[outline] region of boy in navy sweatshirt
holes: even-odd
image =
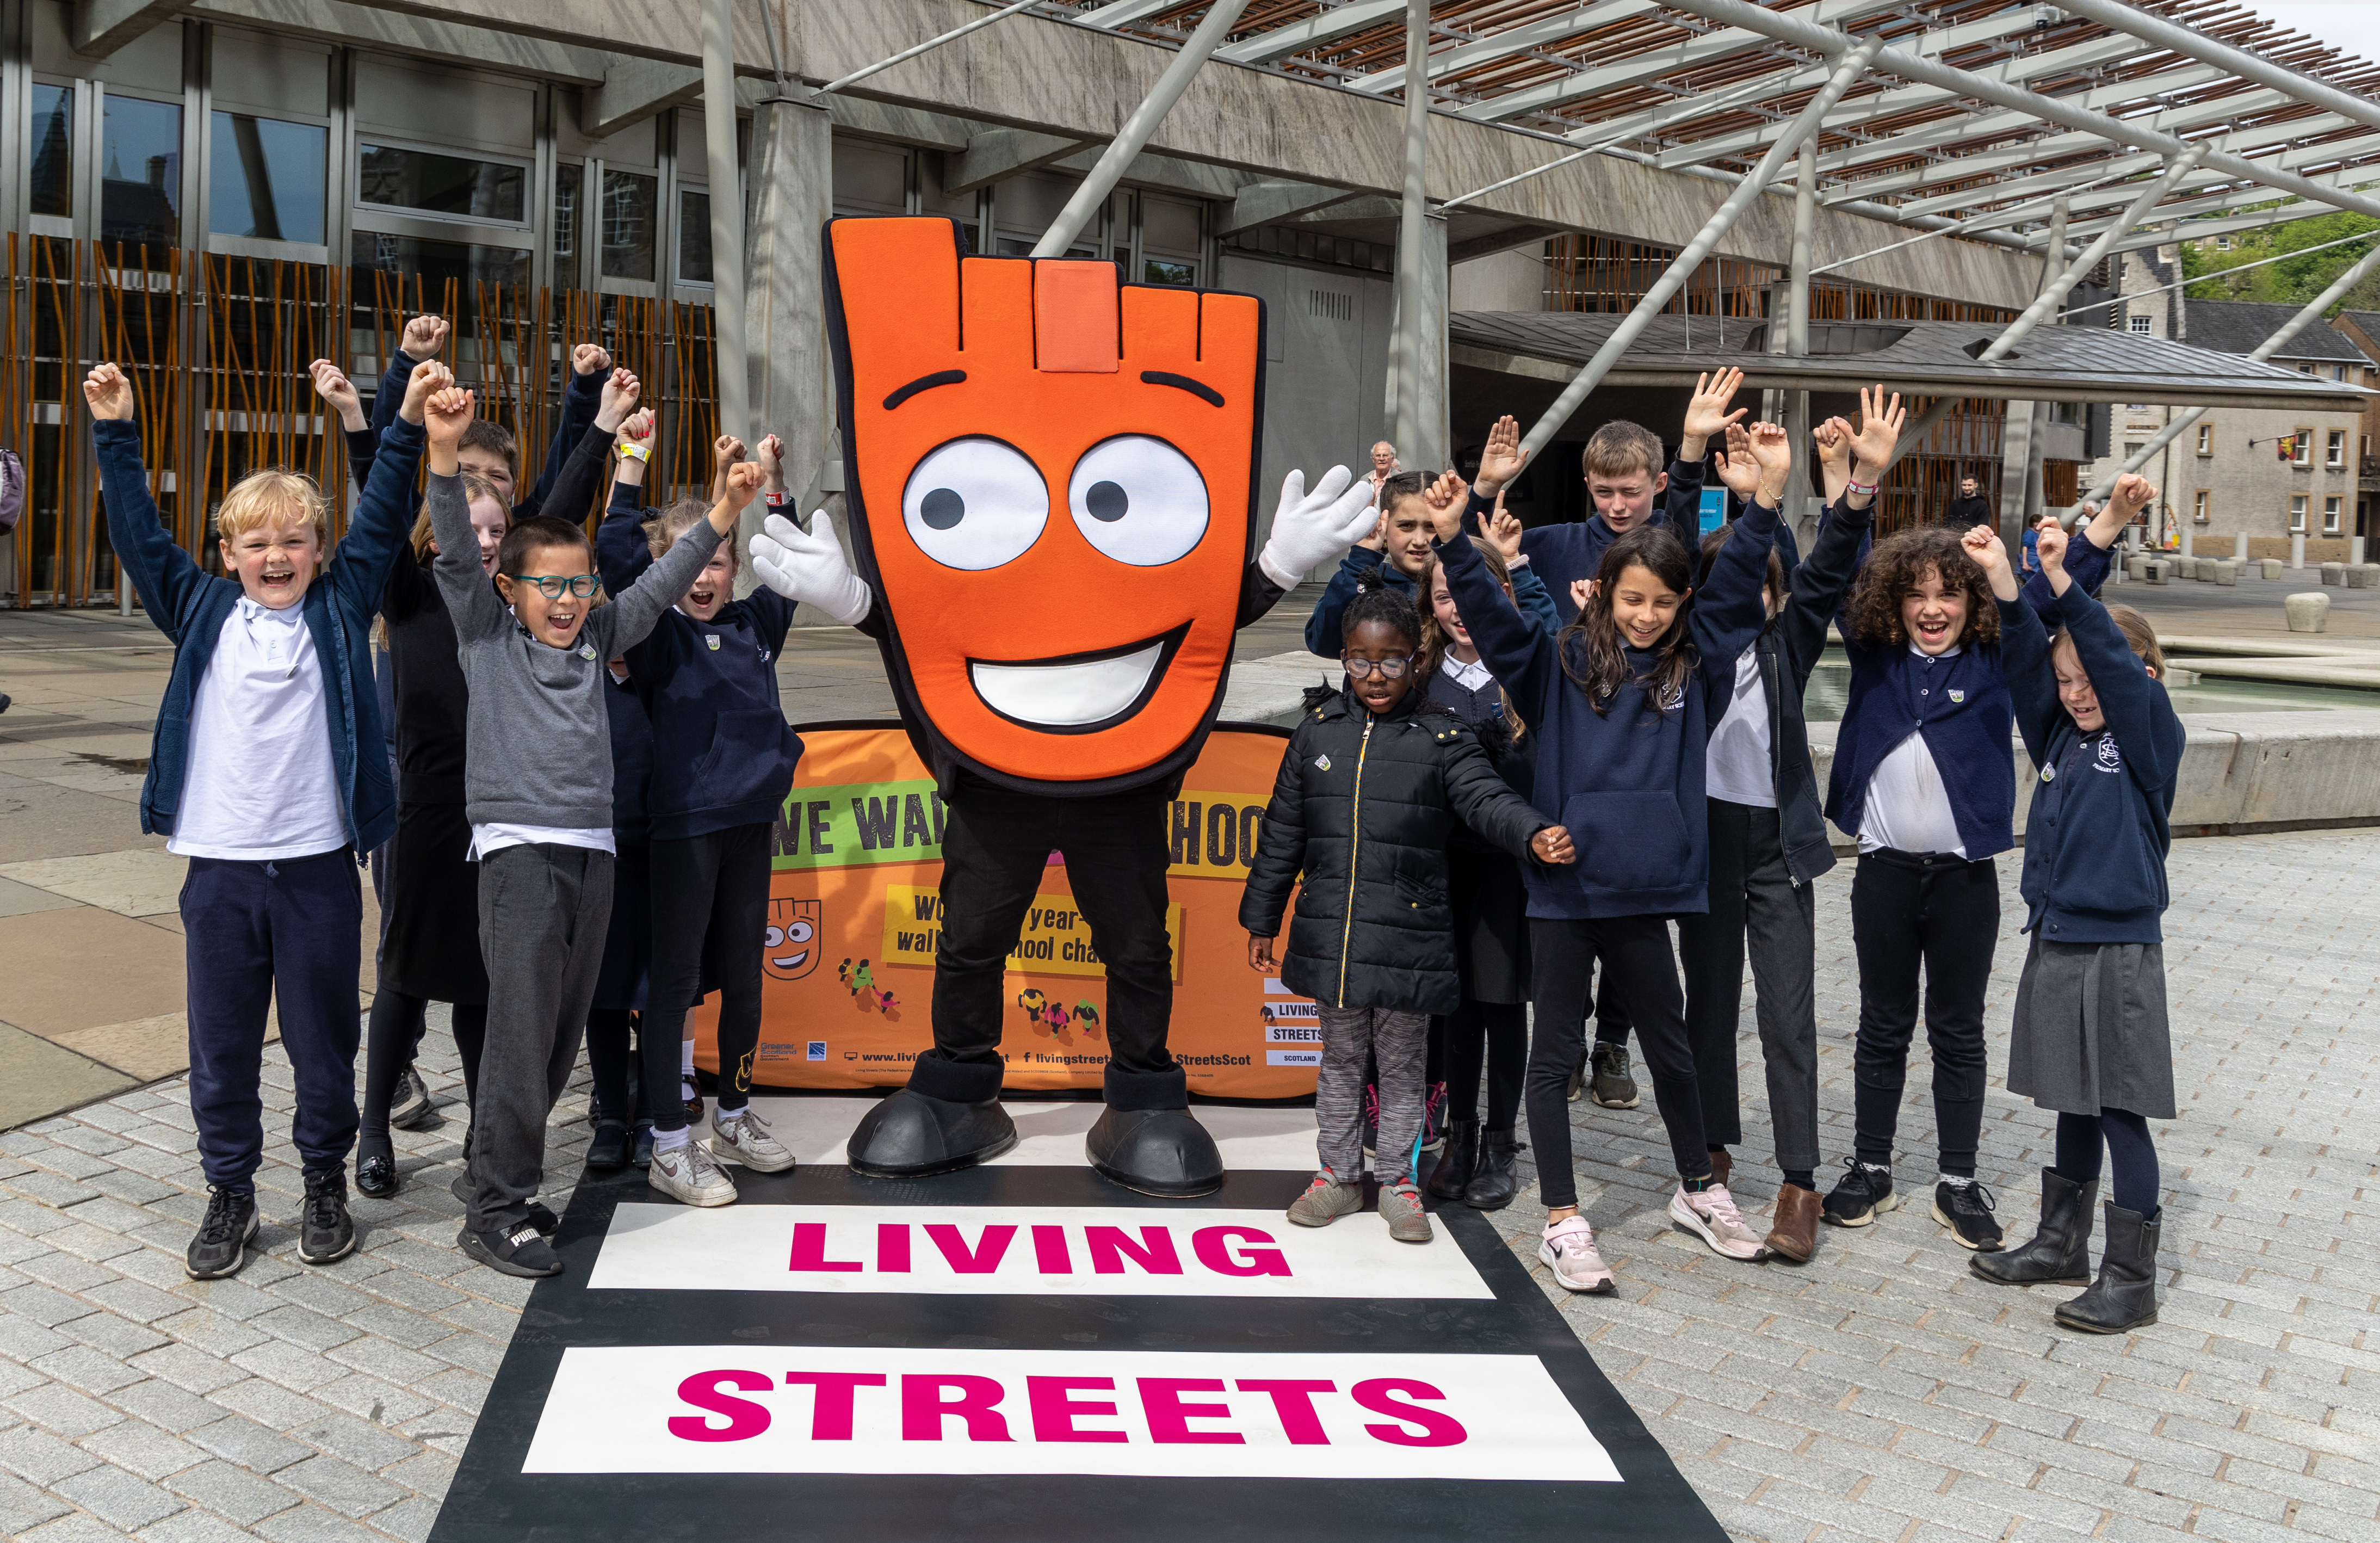
[[[716,969],[721,998],[718,1035],[719,1089],[710,1151],[693,1142],[686,1108],[677,1100],[653,1100],[653,1148],[647,1176],[651,1186],[691,1206],[732,1204],[737,1192],[716,1159],[771,1172],[792,1167],[795,1160],[748,1106],[761,1019],[762,949],[768,912],[773,831],[802,747],[782,712],[775,672],[795,604],[764,586],[740,601],[733,596],[737,563],[733,547],[721,546],[645,639],[625,652],[628,680],[650,719],[654,764],[649,797],[652,956],[647,1015],[655,1026],[675,1025],[700,999],[706,956]],[[698,526],[705,510],[686,499],[640,524],[635,500],[643,465],[625,471],[598,538],[599,559],[608,589],[622,589]],[[664,1087],[675,1072],[677,1041],[660,1032],[641,1039],[639,1065],[645,1087]]]
[[[2089,1291],[2055,1309],[2059,1325],[2090,1332],[2116,1333],[2155,1321],[2160,1181],[2148,1120],[2177,1115],[2161,947],[2172,806],[2187,736],[2159,678],[2163,659],[2153,628],[2130,608],[2104,608],[2067,574],[2068,537],[2050,521],[2036,532],[2037,566],[2054,594],[2055,639],[2031,607],[2007,599],[2016,587],[2000,543],[1980,529],[1973,539],[2000,601],[2004,657],[2019,727],[2039,772],[2034,784],[2021,885],[2032,941],[2019,986],[2010,1040],[2007,1087],[2058,1113],[2056,1163],[2044,1171],[2042,1218],[2035,1236],[2022,1246],[1973,1258],[1973,1272],[2004,1284],[2088,1282],[2088,1241],[2104,1148],[2114,1172],[2102,1270]]]
[[[140,804],[142,832],[168,834],[168,850],[190,859],[179,905],[187,939],[191,1104],[211,1202],[185,1258],[187,1273],[200,1280],[234,1274],[260,1227],[253,1181],[263,1144],[260,1084],[267,1013],[277,998],[282,1041],[297,1078],[292,1139],[300,1155],[306,1190],[298,1254],[304,1263],[327,1264],[353,1249],[344,1166],[358,1125],[354,1093],[361,911],[357,859],[393,833],[396,807],[368,650],[370,620],[408,524],[425,398],[450,377],[435,363],[415,369],[348,532],[326,561],[328,510],[311,480],[283,470],[255,471],[229,491],[215,516],[225,578],[207,575],[164,528],[142,467],[133,388],[115,364],[99,364],[85,380],[112,544],[153,622],[177,646]]]

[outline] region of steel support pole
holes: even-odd
[[[2376,248],[2340,274],[2321,295],[2317,296],[2247,356],[2255,362],[2266,362],[2303,330],[2320,320],[2331,306],[2380,268],[2380,248]],[[2099,480],[2084,497],[2083,502],[2100,502],[2108,497],[2118,478],[2139,471],[2177,438],[2199,421],[2209,409],[2199,407],[2179,414],[2114,471]],[[2061,518],[2070,525],[2080,504],[2061,512]]]
[[[1391,343],[1388,415],[1390,440],[1402,455],[1414,457],[1415,466],[1434,467],[1425,456],[1420,371],[1423,330],[1430,322],[1427,298],[1431,286],[1425,276],[1427,201],[1426,189],[1429,92],[1427,62],[1429,0],[1407,0],[1404,76],[1403,168],[1395,291],[1396,328]]]
[[[1882,46],[1879,40],[1868,39],[1851,44],[1827,83],[1771,146],[1755,171],[1746,176],[1531,430],[1524,441],[1524,449],[1532,456],[1538,454],[1576,410],[1754,200],[1778,179],[1787,163],[1821,127],[1825,118]]]
[[[737,126],[733,56],[732,0],[704,0],[701,26],[704,117],[710,199],[715,383],[719,432],[748,443],[750,436],[746,318],[743,200],[737,155]],[[745,540],[757,533],[765,512],[757,500],[743,520]]]
[[[1062,257],[1074,240],[1103,207],[1112,190],[1206,60],[1225,39],[1247,4],[1247,0],[1218,0],[1168,65],[1148,96],[1134,111],[1030,255],[1036,258]]]
[[[2139,149],[2174,157],[2190,147],[2179,138],[2151,126],[2155,114],[2122,119],[1935,60],[1888,47],[1873,56],[1876,72],[2003,107]],[[1746,0],[1674,0],[1673,8],[1724,25],[1739,27],[1832,59],[1857,46],[1846,34],[1805,19],[1806,13],[1781,13]],[[2203,163],[2210,168],[2332,207],[2380,217],[2380,197],[2338,188],[2227,152],[2207,151]]]
[[[2184,57],[2212,65],[2358,122],[2380,128],[2380,104],[2366,97],[2329,85],[2269,59],[2119,0],[2060,0],[2060,8]]]
[[[2039,504],[2040,431],[2045,422],[2037,402],[2010,399],[2004,404],[2001,474],[1998,501],[1998,521],[2004,541],[2021,541],[2028,513]],[[2054,203],[2038,295],[2048,296],[2060,276],[2065,231],[2070,214],[2069,200],[2061,195]]]
[[[1786,352],[1791,357],[1806,357],[1809,350],[1811,310],[1810,281],[1817,188],[1817,147],[1815,136],[1803,141],[1798,155],[1794,217],[1789,255]],[[1786,393],[1784,424],[1794,456],[1807,468],[1814,459],[1811,453],[1811,393],[1803,388]],[[1790,484],[1792,501],[1783,512],[1805,551],[1814,538],[1815,521],[1807,470]]]

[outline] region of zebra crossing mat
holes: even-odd
[[[1080,1166],[1005,1164],[906,1185],[868,1181],[834,1165],[762,1176],[734,1168],[740,1202],[702,1211],[662,1200],[636,1170],[582,1180],[554,1243],[566,1271],[535,1285],[431,1537],[434,1543],[650,1539],[698,1534],[801,1539],[1363,1539],[1465,1537],[1721,1540],[1726,1536],[1488,1221],[1460,1206],[1438,1214],[1430,1245],[1398,1245],[1368,1209],[1319,1231],[1290,1226],[1281,1214],[1308,1175],[1285,1170],[1241,1171],[1202,1201],[1159,1202],[1123,1191]]]

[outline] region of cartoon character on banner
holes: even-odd
[[[818,956],[816,942],[820,929],[821,903],[816,900],[771,899],[764,936],[763,961],[767,975],[785,982],[804,978],[815,969]]]
[[[1100,1039],[1098,1008],[1087,999],[1078,1002],[1071,1011],[1060,1003],[1050,1000],[1041,990],[1029,988],[1019,993],[1014,1002],[1023,1010],[1028,1028],[1038,1037],[1052,1039],[1069,1048],[1076,1043],[1074,1031],[1078,1028],[1087,1039]]]
[[[863,958],[856,962],[846,957],[838,966],[838,978],[861,1011],[874,1011],[893,1021],[898,1021],[897,1002],[894,993],[877,985],[869,961]]]
[[[1188,1110],[1186,1075],[1167,1047],[1172,991],[1164,815],[1220,709],[1234,632],[1374,528],[1368,485],[1335,467],[1308,492],[1303,472],[1291,472],[1259,551],[1255,487],[1266,352],[1262,304],[1252,296],[1123,283],[1111,261],[969,256],[956,222],[917,217],[836,217],[823,228],[826,309],[839,401],[852,564],[823,510],[808,529],[774,516],[751,548],[760,581],[877,638],[909,735],[948,804],[930,1048],[917,1058],[907,1087],[874,1106],[849,1141],[850,1166],[866,1176],[907,1179],[976,1165],[1015,1144],[1014,1125],[1001,1108],[1003,970],[1049,853],[1072,839],[1099,864],[1069,863],[1070,882],[1109,978],[1104,1111],[1086,1139],[1098,1172],[1141,1193],[1188,1197],[1220,1187],[1220,1155]]]

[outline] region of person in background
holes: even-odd
[[[1371,448],[1370,455],[1371,468],[1367,476],[1373,490],[1373,503],[1376,507],[1380,505],[1382,492],[1387,482],[1400,472],[1400,462],[1393,445],[1385,441],[1376,443]]]
[[[1946,506],[1941,522],[1961,533],[1979,524],[1988,525],[1997,522],[1997,510],[1981,493],[1978,480],[1971,475],[1961,479],[1958,494]]]

